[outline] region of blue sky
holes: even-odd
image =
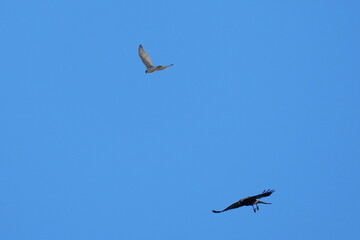
[[[359,203],[360,171],[360,69],[360,3],[356,1],[186,1],[81,1],[35,1],[0,1],[0,80],[0,239],[135,239],[334,239],[359,239],[360,208]],[[211,209],[222,209],[243,197],[259,193],[269,187],[277,191],[266,200],[273,205],[260,205],[260,211],[254,214],[250,206],[218,214],[212,214]],[[143,45],[155,64],[175,64],[170,69],[145,75],[145,69],[137,54],[138,44]]]

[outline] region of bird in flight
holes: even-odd
[[[256,212],[258,210],[259,210],[258,204],[260,203],[265,204],[272,204],[258,200],[259,199],[261,198],[270,196],[276,190],[272,190],[268,189],[269,190],[265,190],[260,194],[244,198],[239,200],[238,202],[234,203],[223,210],[219,211],[213,210],[211,211],[215,213],[220,213],[225,211],[237,208],[244,206],[251,206],[253,207],[253,211]],[[253,206],[255,205],[256,207]]]
[[[141,44],[140,44],[138,49],[139,55],[142,61],[146,67],[147,68],[145,72],[146,73],[151,73],[156,71],[163,70],[171,66],[173,66],[173,64],[171,64],[167,66],[163,66],[159,65],[160,66],[153,66],[152,62],[149,55],[146,53]]]

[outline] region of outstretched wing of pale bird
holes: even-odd
[[[270,195],[274,192],[276,191],[274,190],[269,189],[265,190],[260,194],[249,197],[247,198],[250,199],[250,198],[255,200],[258,199],[265,197],[271,196]]]
[[[138,49],[139,55],[142,61],[147,68],[149,68],[153,67],[153,65],[149,55],[146,53],[141,44],[140,44]]]

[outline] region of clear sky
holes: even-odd
[[[186,239],[229,240],[248,239],[359,239],[360,200],[360,1],[329,1],[262,1],[211,1],[61,0],[2,0],[0,7],[0,240],[117,239],[182,240]],[[220,210],[246,196],[257,194],[268,188],[276,189],[276,193],[265,199],[273,205],[260,205],[260,211],[255,214],[249,206],[219,214],[211,213],[212,209]],[[139,44],[143,45],[155,64],[175,64],[171,68],[147,75],[137,52]]]

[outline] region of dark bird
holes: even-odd
[[[156,71],[163,70],[171,66],[173,66],[173,64],[172,64],[165,66],[160,65],[156,66],[153,65],[149,55],[146,53],[142,46],[143,45],[139,45],[139,47],[138,52],[140,57],[142,61],[146,67],[147,68],[145,72],[146,73],[151,73]]]
[[[265,204],[272,204],[258,200],[259,199],[261,198],[270,196],[276,190],[272,190],[268,189],[269,190],[265,190],[260,194],[241,199],[238,202],[234,203],[228,207],[223,210],[219,211],[213,210],[211,211],[215,213],[220,213],[225,211],[237,208],[244,206],[251,206],[253,207],[253,211],[256,212],[258,210],[259,210],[258,204],[260,203]],[[256,207],[253,206],[255,205]]]

